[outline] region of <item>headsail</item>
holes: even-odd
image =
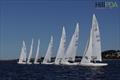
[[[66,52],[65,61],[75,61],[75,58],[77,50],[78,45],[79,33],[79,23],[77,23],[76,28],[71,40]]]
[[[53,52],[52,48],[53,50],[53,36],[51,36],[51,38],[47,51],[43,61],[43,63],[49,63],[51,60],[51,56]]]
[[[60,43],[57,54],[55,61],[55,64],[61,64],[61,63],[63,60],[65,53],[65,47],[66,39],[66,35],[65,28],[63,27],[61,39]]]
[[[25,42],[24,40],[23,43],[22,49],[20,55],[19,62],[17,63],[22,63],[20,64],[25,63],[26,63],[26,54],[27,54]]]
[[[30,51],[27,62],[29,65],[30,61],[32,55],[33,45],[33,40],[32,38],[31,48],[30,46]]]
[[[38,40],[37,50],[34,62],[34,64],[37,64],[38,63],[37,60],[38,62],[39,52],[40,40]]]
[[[85,49],[84,54],[82,58],[81,63],[90,63],[92,54],[92,39],[91,35],[92,33],[92,29],[91,29],[89,41],[88,39]]]

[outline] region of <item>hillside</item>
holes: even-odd
[[[107,51],[103,51],[102,54],[102,58],[105,59],[120,59],[120,50],[105,50]]]

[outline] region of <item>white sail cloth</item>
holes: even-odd
[[[91,28],[89,41],[87,43],[85,51],[83,57],[81,61],[81,63],[90,63],[92,60],[97,61],[102,61],[101,56],[101,48],[100,35],[99,28],[97,20],[95,16],[95,14],[93,15],[92,24],[92,28]]]
[[[45,57],[44,56],[43,64],[46,64],[51,62],[51,58],[53,51],[53,36],[51,36],[51,40],[50,40],[49,44]]]
[[[64,58],[65,52],[65,47],[66,39],[66,35],[65,28],[63,27],[61,39],[60,43],[57,54],[55,61],[55,64],[62,64]]]
[[[27,54],[25,42],[24,40],[23,43],[22,49],[20,54],[20,58],[19,59],[18,64],[25,64],[26,62],[26,56]]]

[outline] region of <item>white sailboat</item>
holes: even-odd
[[[43,64],[53,64],[51,62],[51,58],[53,51],[53,36],[51,36],[51,40],[50,40],[49,44],[45,57],[44,56]]]
[[[37,50],[34,62],[34,64],[39,64],[38,60],[39,52],[40,40],[38,40]]]
[[[20,58],[19,59],[18,64],[26,64],[26,54],[27,54],[25,42],[24,40],[23,43],[22,49],[20,54]]]
[[[66,35],[65,28],[63,27],[61,39],[60,43],[57,54],[55,61],[55,64],[63,64],[61,63],[65,60],[63,60],[65,55],[65,47],[66,39]]]
[[[92,27],[90,33],[90,38],[88,42],[87,41],[87,45],[82,59],[80,65],[85,66],[107,66],[107,63],[98,63],[98,61],[101,62],[102,61],[101,54],[101,46],[100,35],[98,23],[96,17],[94,13],[92,21]]]
[[[77,65],[79,63],[75,63],[75,58],[77,50],[78,45],[79,33],[79,23],[77,23],[76,28],[71,40],[66,52],[65,59],[64,63],[62,64],[71,65]],[[69,61],[70,61],[70,62],[69,63]],[[70,63],[71,62],[73,63]]]
[[[30,52],[28,57],[27,64],[32,64],[30,61],[31,59],[33,47],[33,38],[32,41],[30,49]]]

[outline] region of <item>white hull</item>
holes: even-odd
[[[35,62],[34,64],[39,64],[39,62]]]
[[[33,64],[30,62],[26,63],[29,64]]]
[[[68,62],[63,62],[59,64],[54,64],[57,65],[69,65],[67,66],[79,65],[79,62],[70,63]]]
[[[69,63],[70,62],[65,62],[61,64],[64,65],[79,65],[79,62]]]
[[[50,65],[55,63],[41,63],[43,64]]]
[[[81,63],[78,65],[85,66],[97,66],[95,67],[99,66],[97,67],[102,66],[107,66],[109,64],[105,63]]]
[[[26,62],[18,62],[18,64],[26,64]]]

